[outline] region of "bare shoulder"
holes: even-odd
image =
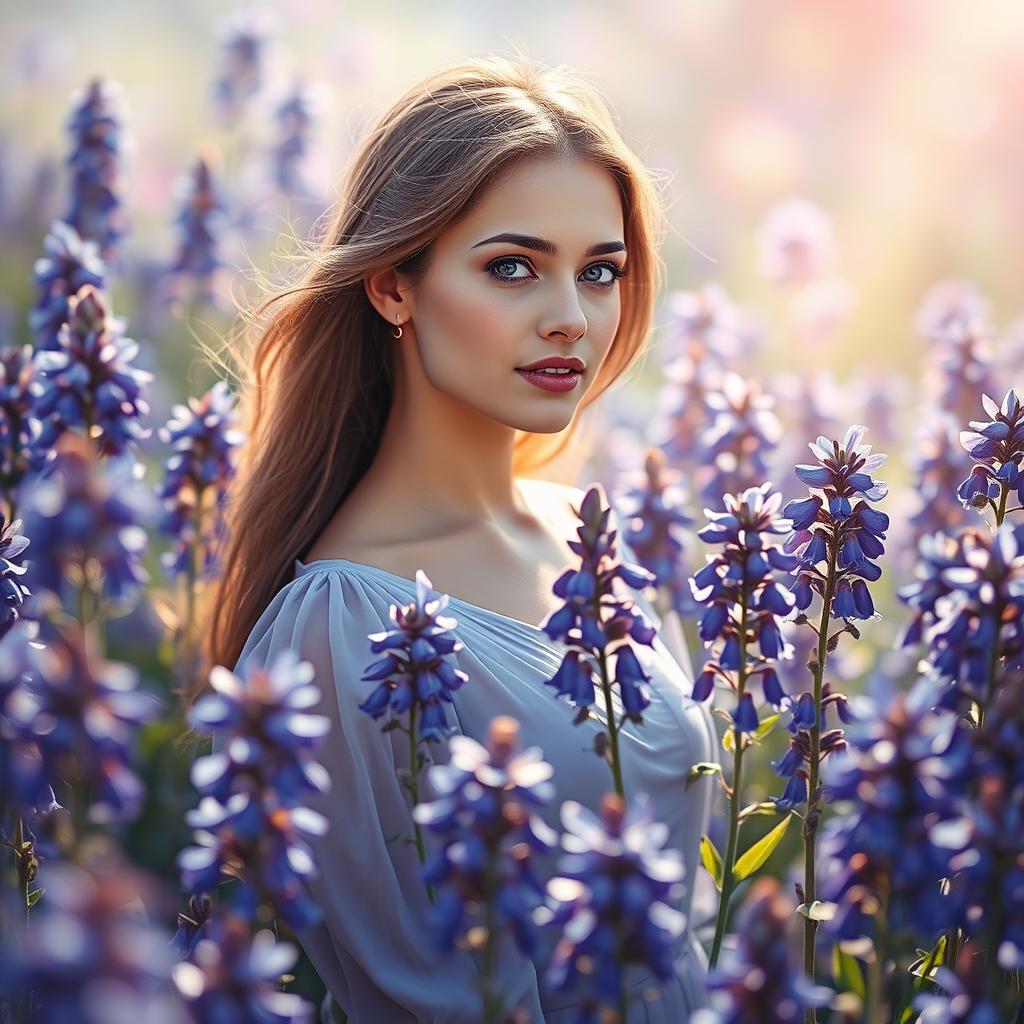
[[[529,488],[536,500],[555,510],[562,511],[570,506],[578,509],[586,492],[582,489],[555,481],[538,478],[521,478],[517,481],[523,486],[524,492]]]

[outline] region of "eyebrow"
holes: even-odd
[[[558,247],[551,241],[533,236],[509,232],[505,232],[488,238],[474,244],[472,248],[494,243],[508,243],[535,250],[554,257],[558,255]],[[620,241],[609,241],[594,245],[587,249],[583,256],[600,255],[627,251],[624,243]]]

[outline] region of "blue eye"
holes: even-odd
[[[497,268],[523,267],[529,270],[529,263],[524,257],[501,257],[491,262],[485,269],[488,274],[497,280],[504,283],[512,283],[526,281],[530,277],[514,276],[500,272]],[[596,270],[608,270],[610,275],[607,279],[601,280],[593,278],[588,279],[588,283],[600,289],[610,289],[616,281],[626,276],[628,272],[611,262],[607,261],[591,265],[585,269],[584,274]]]

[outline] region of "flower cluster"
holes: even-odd
[[[44,240],[45,255],[35,261],[33,276],[38,292],[37,304],[29,314],[29,323],[34,335],[37,350],[60,350],[59,330],[69,317],[69,299],[88,284],[102,291],[106,286],[106,269],[96,242],[83,239],[73,227],[61,221],[54,221]]]
[[[736,373],[726,373],[720,388],[708,394],[706,400],[711,419],[710,427],[703,432],[699,455],[700,466],[697,475],[702,499],[709,504],[718,504],[727,493],[737,493],[764,480],[768,474],[768,456],[777,446],[782,434],[781,425],[774,411],[774,398],[764,392],[757,380],[747,380]]]
[[[829,802],[842,802],[848,813],[830,819],[823,832],[822,851],[825,866],[821,883],[822,897],[839,905],[827,928],[840,941],[856,941],[874,933],[872,915],[881,898],[891,931],[920,929],[927,941],[951,924],[951,905],[939,897],[939,881],[948,875],[951,850],[960,845],[960,800],[966,792],[972,750],[965,728],[954,713],[934,709],[936,690],[929,677],[921,677],[910,691],[888,697],[867,713],[859,714],[847,731],[849,747],[846,758],[832,763],[833,773],[825,783]]]
[[[25,532],[32,540],[34,556],[30,559],[27,577],[34,595],[45,589],[58,595],[65,607],[74,607],[73,589],[88,588],[126,609],[134,605],[150,577],[141,562],[147,546],[147,529],[155,516],[155,499],[141,481],[145,466],[126,459],[98,468],[94,444],[69,433],[60,439],[46,477],[32,479],[25,490]]]
[[[602,489],[597,484],[586,492],[578,512],[583,523],[577,528],[578,541],[569,541],[569,548],[582,559],[580,569],[568,569],[556,580],[552,590],[566,602],[547,617],[541,627],[551,640],[564,642],[570,648],[554,676],[546,682],[560,695],[568,695],[571,702],[582,710],[576,722],[584,721],[596,697],[592,663],[602,665],[609,654],[615,655],[615,677],[626,718],[641,723],[643,710],[650,702],[643,684],[650,679],[626,638],[651,647],[657,632],[633,601],[615,596],[614,585],[616,579],[639,591],[654,583],[654,575],[643,567],[616,561],[616,529],[608,529],[612,507],[605,505]]]
[[[6,499],[8,509],[14,507],[15,496],[23,481],[41,469],[45,454],[38,441],[43,426],[33,413],[35,402],[31,386],[35,371],[32,347],[12,345],[0,352],[0,493]]]
[[[304,171],[304,163],[309,153],[311,132],[317,115],[318,96],[310,87],[299,83],[275,112],[278,130],[278,137],[272,153],[274,184],[285,196],[301,199],[312,199],[312,191]]]
[[[298,960],[298,950],[293,944],[278,942],[273,932],[266,929],[253,933],[251,923],[244,917],[228,912],[216,914],[205,926],[186,959],[174,965],[172,972],[175,987],[189,1008],[189,1020],[197,1024],[224,1024],[236,1021],[271,1021],[275,1024],[313,1024],[315,1018],[314,1007],[299,995],[280,991],[278,981]]]
[[[68,300],[68,320],[58,331],[58,349],[38,351],[34,356],[36,377],[32,385],[35,400],[34,415],[43,421],[43,430],[37,442],[42,449],[49,449],[64,431],[77,430],[98,441],[103,455],[121,454],[135,442],[149,437],[152,431],[143,424],[149,413],[148,386],[154,375],[133,365],[139,350],[138,343],[123,334],[124,322],[108,315],[106,302],[92,286],[86,285]]]
[[[725,953],[722,963],[709,973],[710,1008],[698,1010],[691,1018],[691,1024],[794,1024],[805,1019],[804,1010],[828,1005],[832,995],[831,990],[810,984],[791,959],[789,938],[792,927],[794,908],[775,878],[766,875],[755,881],[743,906],[737,925],[737,945]]]
[[[203,300],[217,305],[223,303],[221,281],[224,265],[221,248],[227,220],[227,207],[216,184],[210,161],[200,155],[190,176],[178,186],[179,210],[176,220],[179,236],[177,249],[168,268],[164,288],[167,299],[174,305],[181,305],[192,285]]]
[[[883,540],[889,525],[889,517],[867,504],[885,497],[888,491],[885,484],[872,478],[871,473],[888,458],[882,454],[870,455],[871,446],[861,443],[866,427],[850,426],[841,442],[820,436],[809,446],[819,465],[797,465],[796,476],[814,492],[808,498],[789,502],[782,511],[792,522],[794,532],[784,545],[785,551],[799,554],[800,564],[793,589],[797,608],[802,611],[808,608],[815,592],[823,596],[833,573],[836,581],[830,611],[832,618],[869,619],[876,614],[865,580],[874,581],[881,576],[881,568],[873,560],[884,552]],[[826,574],[817,568],[823,561],[829,564],[829,570]]]
[[[970,528],[953,537],[938,533],[922,538],[915,580],[897,590],[899,599],[912,607],[915,613],[903,632],[903,646],[926,642],[928,662],[937,674],[951,684],[941,699],[945,707],[958,707],[965,696],[985,704],[991,697],[995,686],[994,672],[999,658],[1016,665],[1024,652],[1024,524],[1003,523],[994,534]]]
[[[416,598],[405,606],[391,606],[391,616],[396,628],[369,635],[371,651],[383,657],[367,666],[361,678],[377,686],[359,708],[377,720],[389,709],[398,714],[410,713],[410,730],[416,742],[441,740],[452,731],[443,704],[453,702],[451,694],[468,680],[466,673],[456,668],[449,657],[463,648],[453,632],[457,621],[444,613],[450,598],[433,590],[430,580],[422,570],[416,572]]]
[[[684,511],[685,497],[678,473],[668,469],[663,452],[655,447],[647,450],[642,473],[638,474],[642,481],[623,493],[618,502],[619,518],[625,525],[622,539],[627,543],[641,565],[655,575],[654,586],[667,589],[673,609],[681,614],[692,610],[692,599],[686,586],[685,553],[683,542],[678,535],[694,522]]]
[[[1024,409],[1015,390],[1011,388],[1006,394],[1001,405],[997,405],[986,393],[982,397],[983,407],[990,417],[990,421],[970,421],[971,431],[961,431],[960,442],[974,464],[970,474],[957,488],[957,496],[965,508],[983,509],[991,506],[999,524],[1005,512],[1006,497],[1009,492],[1015,492],[1019,508],[1024,505],[1024,473],[1021,466],[1024,461]]]
[[[218,25],[220,57],[220,65],[213,89],[215,107],[223,122],[235,123],[264,86],[267,43],[276,26],[276,19],[266,10],[250,9],[222,19]]]
[[[286,648],[268,668],[248,664],[242,678],[222,666],[213,666],[209,679],[214,692],[201,697],[189,712],[189,722],[199,731],[214,736],[214,752],[194,762],[191,780],[204,799],[186,818],[197,830],[198,846],[183,850],[178,859],[186,888],[195,893],[212,890],[222,875],[241,880],[232,892],[236,907],[253,919],[262,900],[267,899],[294,928],[306,927],[319,919],[320,913],[303,889],[302,880],[316,873],[311,851],[300,834],[319,836],[326,832],[326,818],[299,802],[308,794],[329,792],[330,778],[312,754],[330,728],[329,718],[305,712],[320,700],[319,687],[313,682],[313,667]]]
[[[588,991],[583,996],[581,1010],[596,1001],[616,1007],[624,989],[624,967],[641,964],[662,982],[674,973],[674,941],[685,931],[685,916],[671,905],[683,895],[684,866],[679,851],[663,848],[668,834],[667,826],[655,820],[650,800],[642,793],[628,808],[618,794],[608,793],[601,799],[600,818],[576,801],[566,800],[561,808],[563,854],[557,866],[561,874],[548,882],[548,906],[536,912],[538,924],[559,926],[562,930],[546,973],[549,986],[565,991],[582,978]]]
[[[793,596],[773,575],[792,572],[798,560],[767,540],[774,535],[788,535],[791,527],[789,520],[777,516],[782,497],[768,483],[736,495],[725,495],[725,512],[704,509],[710,523],[697,534],[707,544],[722,545],[721,551],[708,557],[705,566],[689,581],[695,598],[705,609],[698,632],[706,647],[719,644],[718,654],[706,663],[694,686],[693,699],[703,701],[712,695],[716,678],[721,678],[737,692],[738,704],[732,720],[738,732],[753,733],[759,725],[752,695],[739,689],[734,675],[742,672],[745,679],[759,677],[765,701],[778,709],[787,700],[772,662],[786,655],[779,622],[793,611]],[[753,644],[757,645],[761,657],[753,655]]]
[[[245,439],[245,434],[233,427],[238,417],[235,407],[235,398],[224,381],[219,381],[199,399],[190,398],[187,405],[175,404],[170,421],[157,432],[161,441],[174,450],[166,463],[164,480],[157,494],[164,504],[164,512],[157,525],[160,532],[176,539],[176,549],[161,556],[164,567],[171,576],[187,571],[190,554],[198,542],[202,545],[204,574],[216,569],[214,539],[219,536],[222,524],[221,513],[228,485],[233,476],[237,451]],[[218,521],[204,526],[202,519],[205,495],[211,491]]]
[[[26,803],[43,807],[48,792],[68,782],[78,794],[89,793],[88,820],[100,824],[135,820],[141,810],[146,791],[135,770],[135,739],[139,727],[158,716],[162,706],[161,699],[138,688],[138,671],[130,665],[96,658],[80,630],[56,626],[45,629],[44,643],[28,645],[29,672],[16,697],[8,702],[16,752],[16,782]]]
[[[120,196],[123,187],[121,170],[123,142],[123,94],[119,84],[98,77],[78,96],[68,123],[72,147],[68,161],[71,171],[71,203],[65,220],[84,239],[95,241],[104,260],[109,261],[114,257],[119,243],[128,230],[128,217]]]
[[[189,1024],[190,1019],[169,985],[175,957],[167,934],[138,910],[158,911],[165,901],[163,890],[149,877],[122,860],[106,842],[84,867],[64,862],[46,866],[43,880],[45,896],[34,909],[30,925],[20,921],[0,959],[0,992],[5,998],[30,1000],[31,1020],[66,1024],[109,1024],[113,1019],[151,1022],[155,1024]],[[0,930],[0,940],[8,939]]]
[[[536,952],[537,940],[530,914],[543,902],[543,886],[536,876],[534,854],[547,852],[557,846],[557,834],[528,808],[545,806],[554,797],[553,770],[536,746],[519,751],[519,722],[508,716],[498,716],[489,723],[486,748],[466,735],[454,735],[449,742],[450,759],[447,764],[430,766],[426,776],[438,799],[414,807],[413,819],[444,839],[444,844],[428,861],[422,873],[425,883],[440,886],[440,898],[433,911],[439,948],[451,950],[457,938],[466,934],[466,903],[492,904],[498,926],[511,928],[517,947],[528,956]]]
[[[764,279],[782,284],[800,285],[819,277],[828,271],[836,256],[836,243],[831,218],[820,206],[806,199],[792,198],[776,204],[767,214],[758,229],[757,238],[759,270]]]
[[[31,592],[21,578],[28,571],[24,563],[24,553],[30,542],[29,538],[18,532],[23,522],[19,519],[7,524],[0,515],[0,524],[4,525],[0,538],[0,639],[4,636],[21,617],[23,613],[23,607]]]

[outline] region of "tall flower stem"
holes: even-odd
[[[887,922],[888,918],[888,905],[887,882],[883,879],[880,891],[877,895],[877,908],[874,914],[875,923],[878,930],[878,938],[869,967],[867,983],[868,1003],[865,1024],[888,1024],[884,996],[884,980],[886,955],[889,943]]]
[[[497,855],[493,850],[489,852],[486,870],[486,887],[485,918],[486,940],[484,954],[484,967],[481,983],[483,1015],[484,1024],[500,1024],[503,1000],[499,993],[494,992],[494,972],[497,948],[497,934],[495,908]]]
[[[734,746],[734,763],[733,780],[729,799],[730,805],[729,833],[723,868],[722,890],[717,917],[715,934],[709,962],[710,968],[717,965],[735,882],[734,871],[738,845],[740,800],[742,777],[742,768],[744,749],[743,736],[735,722],[733,726]],[[747,600],[744,594],[739,633],[740,665],[736,698],[742,698],[746,682]]]
[[[837,553],[837,544],[834,539],[829,546],[829,561],[818,631],[817,653],[813,671],[815,720],[810,732],[811,747],[808,772],[808,803],[803,832],[804,844],[804,900],[808,907],[816,900],[816,839],[820,818],[819,776],[821,749],[821,701],[827,652],[829,619],[834,594]],[[813,982],[815,971],[815,942],[817,922],[807,915],[804,924],[804,969],[809,981]],[[817,1020],[815,1008],[805,1010],[805,1023],[814,1024]]]
[[[409,788],[414,808],[419,804],[419,786],[418,755],[416,737],[416,716],[417,708],[414,702],[410,708],[410,719],[408,731],[409,739],[410,774]],[[415,843],[419,860],[421,865],[425,864],[426,858],[424,841],[419,823],[414,820]],[[428,884],[427,889],[428,898],[433,905],[436,901],[436,896],[432,885]]]
[[[602,691],[604,696],[606,712],[608,723],[612,774],[616,793],[625,800],[625,795],[619,756],[618,739],[618,728],[612,703],[611,683],[609,679],[608,667],[606,654],[602,651],[599,658]]]

